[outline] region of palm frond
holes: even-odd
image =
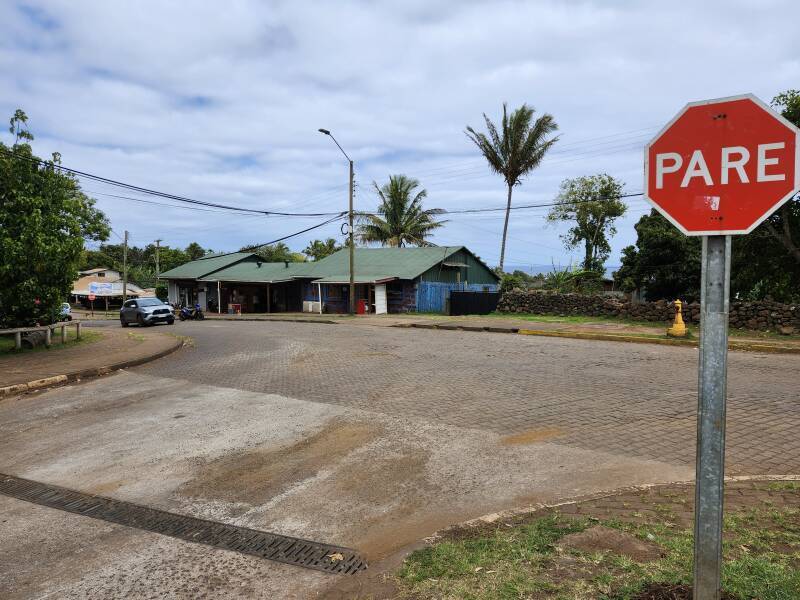
[[[428,243],[425,239],[435,229],[442,226],[443,221],[436,221],[433,217],[444,212],[442,209],[423,209],[422,202],[427,196],[427,190],[418,189],[420,185],[418,180],[401,175],[395,175],[389,177],[389,182],[381,186],[372,182],[380,201],[376,214],[362,213],[358,217],[359,226],[357,234],[360,241],[366,243],[378,243],[392,247],[401,247],[407,244],[424,245]]]

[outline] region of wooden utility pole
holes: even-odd
[[[155,269],[156,281],[159,277],[160,273],[159,252],[160,248],[160,243],[161,239],[157,239],[155,242]],[[157,286],[157,280],[155,285]]]
[[[129,234],[127,230],[124,231],[123,256],[123,302],[127,301],[127,282],[128,278],[127,269],[127,261],[128,239]]]
[[[355,314],[355,291],[354,268],[354,229],[353,206],[354,184],[354,170],[353,161],[348,158],[349,162],[349,216],[348,214],[349,225],[348,229],[349,235],[349,313],[351,316]],[[322,303],[322,299],[320,295],[320,303]]]

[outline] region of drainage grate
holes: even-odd
[[[131,503],[79,492],[8,475],[0,474],[0,493],[15,498],[44,506],[177,538],[275,561],[336,574],[352,574],[367,568],[367,563],[352,549],[325,544],[168,512]]]

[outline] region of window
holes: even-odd
[[[127,308],[132,308],[136,307],[136,302],[133,300],[129,300],[124,303],[124,306]]]
[[[145,298],[138,301],[138,306],[157,306],[162,304],[161,300],[154,298]],[[136,306],[135,302],[133,306]]]
[[[97,277],[105,277],[105,272],[101,272],[103,271],[96,273]]]
[[[337,300],[342,298],[342,292],[343,286],[335,285],[329,285],[328,288],[326,297],[329,299]]]

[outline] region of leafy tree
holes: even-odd
[[[534,109],[525,104],[513,111],[510,118],[507,113],[507,106],[504,102],[500,133],[486,114],[483,115],[489,135],[476,132],[473,128],[468,126],[465,133],[476,145],[493,171],[503,176],[507,186],[507,201],[500,255],[499,268],[503,269],[513,187],[521,184],[521,179],[539,166],[546,153],[555,143],[558,137],[547,137],[558,129],[553,117],[546,113],[533,121]]]
[[[128,280],[143,287],[156,287],[155,259],[156,249],[155,244],[149,244],[144,248],[133,246],[128,246]],[[123,244],[101,244],[97,250],[85,250],[80,265],[81,270],[104,267],[122,272],[123,268]],[[176,267],[208,254],[211,250],[203,249],[197,242],[192,242],[185,250],[164,245],[159,247],[159,268],[162,273]]]
[[[107,219],[94,205],[94,201],[82,193],[75,177],[56,169],[60,158],[56,153],[51,161],[43,161],[34,155],[29,142],[34,138],[27,128],[27,117],[22,110],[17,110],[11,120],[9,130],[14,137],[14,144],[10,147],[0,142],[0,327],[24,326],[55,321],[62,303],[68,298],[82,255],[84,239],[106,240],[110,232]]]
[[[260,256],[266,262],[305,262],[305,256],[300,253],[292,252],[285,243],[281,242],[273,245],[265,245],[254,248],[245,247],[240,250],[253,252]]]
[[[615,280],[623,291],[643,290],[646,300],[671,299],[698,300],[700,288],[700,270],[701,248],[699,238],[686,236],[656,211],[652,210],[649,215],[642,216],[635,226],[637,234],[636,246],[628,246],[622,250],[621,268],[615,273]]]
[[[501,275],[500,290],[501,295],[511,291],[516,288],[522,288],[526,287],[523,278],[518,275],[517,276],[518,270],[513,273],[504,273]]]
[[[797,197],[787,202],[775,213],[761,224],[758,229],[763,227],[776,241],[780,243],[796,263],[800,267],[800,199]],[[800,90],[789,90],[776,96],[772,101],[773,108],[780,111],[781,115],[800,128]]]
[[[441,209],[423,209],[422,202],[427,196],[426,190],[417,191],[419,184],[418,180],[402,175],[392,175],[387,183],[380,188],[376,182],[372,182],[380,200],[377,214],[359,214],[358,239],[365,243],[379,243],[384,246],[401,247],[407,245],[424,246],[431,245],[426,240],[434,230],[442,226],[445,221],[436,221],[434,217],[445,212]]]
[[[196,260],[203,257],[207,253],[211,250],[206,250],[196,242],[192,242],[186,247],[185,252],[190,260]]]
[[[603,274],[595,270],[585,270],[579,267],[570,267],[563,269],[554,267],[553,270],[545,275],[543,285],[544,289],[560,293],[572,293],[593,294],[602,291],[602,280]]]
[[[744,300],[756,300],[768,298],[784,302],[800,302],[800,200],[796,197],[784,205],[747,236],[736,236],[732,242],[731,297]],[[623,249],[622,267],[614,276],[623,289],[645,288],[647,299],[678,298],[699,299],[701,243],[699,239],[683,236],[663,218],[654,212],[641,218],[636,227],[638,236],[636,245]],[[776,96],[771,103],[789,121],[800,127],[800,91],[789,90]]]
[[[333,238],[328,238],[325,240],[312,240],[309,244],[303,251],[305,255],[309,256],[312,260],[317,261],[330,255],[341,249],[343,246],[337,244],[336,240]]]
[[[540,273],[535,274],[531,274],[518,269],[513,271],[512,275],[518,278],[521,282],[527,286],[539,282],[543,282],[545,278],[544,274]]]
[[[552,207],[547,217],[550,222],[570,222],[574,223],[566,235],[560,236],[566,248],[571,251],[583,243],[584,251],[583,270],[603,272],[603,266],[611,251],[609,240],[616,232],[614,221],[626,212],[627,206],[620,198],[624,184],[605,174],[572,178],[562,182],[556,206]]]

